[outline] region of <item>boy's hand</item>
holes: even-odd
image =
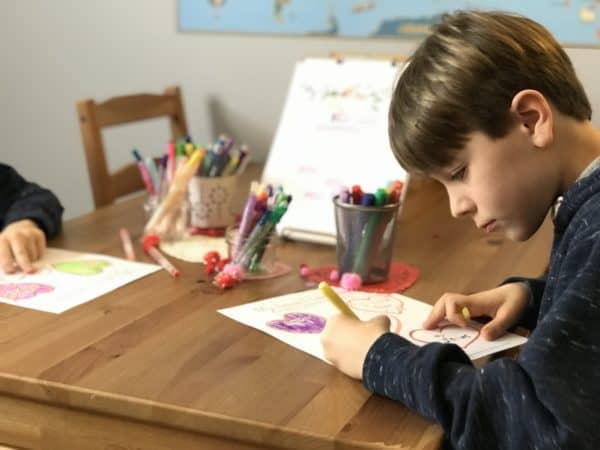
[[[529,291],[525,283],[509,283],[496,288],[469,295],[464,295],[452,293],[446,293],[437,301],[428,317],[423,323],[424,329],[431,329],[437,326],[439,322],[445,319],[454,324],[464,327],[468,324],[462,314],[463,307],[468,307],[471,317],[485,316],[493,318],[481,330],[482,337],[487,340],[493,340],[503,335],[507,329],[516,324],[528,301]]]
[[[362,379],[362,367],[368,351],[374,342],[383,334],[390,330],[390,319],[386,316],[379,316],[365,322],[343,315],[336,315],[329,318],[321,336],[321,342],[323,346],[325,357],[343,372],[353,378]]]
[[[0,269],[7,273],[14,273],[20,267],[23,272],[32,274],[35,270],[31,262],[38,260],[43,254],[46,244],[46,240],[44,232],[39,228],[35,222],[27,219],[10,223],[0,234]]]

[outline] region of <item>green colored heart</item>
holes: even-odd
[[[58,270],[66,273],[78,275],[84,275],[89,276],[98,274],[102,272],[106,266],[110,265],[110,263],[106,261],[98,260],[82,260],[78,261],[69,261],[58,263],[52,265]]]

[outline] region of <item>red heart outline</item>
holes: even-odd
[[[415,337],[414,334],[420,332],[426,332],[431,333],[436,331],[436,330],[414,329],[409,332],[409,337],[415,341],[420,342],[426,344],[437,342],[437,340],[432,341],[428,341]],[[465,349],[476,340],[480,335],[480,330],[475,328],[469,327],[465,327],[469,330],[472,330],[476,332],[475,336],[464,345],[460,345],[461,348]],[[451,328],[461,330],[466,329],[453,324],[447,324],[441,326],[437,329],[437,332],[444,335],[444,329]]]

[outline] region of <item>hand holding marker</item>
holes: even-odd
[[[335,308],[341,313],[352,318],[359,319],[353,311],[329,285],[329,284],[323,281],[319,285],[319,289]]]

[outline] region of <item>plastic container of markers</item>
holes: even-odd
[[[241,267],[243,273],[244,279],[258,279],[267,277],[273,274],[276,268],[277,258],[277,250],[279,239],[275,233],[269,234],[266,238],[256,242],[249,241],[247,237],[238,240],[239,227],[235,226],[231,226],[226,229],[225,237],[228,250],[228,256],[233,262]]]
[[[176,241],[181,240],[189,235],[190,219],[189,202],[186,196],[180,206],[173,211],[165,220],[160,223],[159,228],[152,231],[156,234],[163,240],[168,241]],[[145,215],[146,223],[149,221],[160,204],[161,200],[159,197],[155,196],[148,196],[144,202],[143,207]]]
[[[333,198],[336,226],[336,252],[339,273],[359,273],[364,284],[385,281],[388,277],[393,252],[397,218],[400,203],[396,203],[379,206],[364,206],[341,202],[338,195]]]

